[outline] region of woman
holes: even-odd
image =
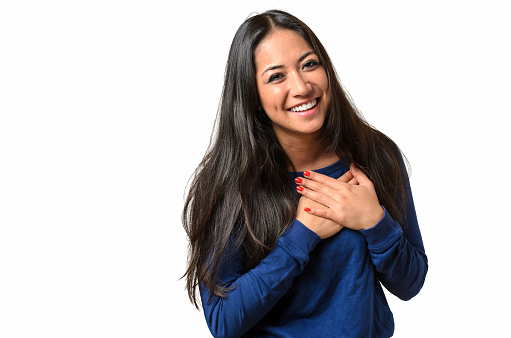
[[[216,135],[192,182],[183,213],[183,222],[190,241],[187,287],[191,301],[197,306],[197,291],[198,286],[206,319],[213,336],[231,337],[248,336],[309,337],[388,337],[393,334],[394,323],[381,286],[405,301],[416,295],[422,287],[427,270],[427,263],[404,164],[398,148],[389,138],[373,128],[362,119],[342,88],[326,51],[312,31],[302,22],[288,13],[273,10],[248,18],[237,31],[229,53]]]

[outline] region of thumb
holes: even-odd
[[[355,179],[356,178],[360,185],[368,185],[368,184],[372,185],[372,183],[362,170],[359,169],[355,164],[356,163],[352,163],[351,166],[350,170]]]

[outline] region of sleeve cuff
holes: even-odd
[[[383,206],[384,212],[384,216],[374,227],[359,231],[363,234],[367,241],[369,250],[376,252],[384,252],[398,240],[403,235],[401,227],[398,222],[392,219]]]
[[[278,245],[291,255],[299,260],[303,264],[308,262],[310,253],[321,240],[319,236],[304,225],[299,221],[295,219],[284,233],[279,239],[277,243]]]

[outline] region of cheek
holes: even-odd
[[[329,87],[328,78],[326,74],[326,72],[322,78],[322,82],[324,90],[328,91]]]
[[[281,94],[279,91],[275,90],[262,90],[264,91],[260,91],[259,96],[260,96],[261,104],[267,108],[265,109],[271,109],[269,110],[277,109],[277,107],[280,107],[281,103]]]
[[[322,72],[318,72],[314,74],[318,77],[315,78],[316,82],[321,88],[323,91],[327,91],[329,87],[328,77],[326,73],[327,72],[323,70]]]
[[[330,97],[329,86],[328,79],[325,79],[323,83],[323,86],[322,90],[325,94],[326,98],[328,101],[328,102],[330,101]]]

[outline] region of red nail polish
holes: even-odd
[[[304,171],[304,176],[309,177],[311,174],[309,171]]]
[[[295,177],[295,182],[298,183],[302,183],[302,178],[298,177],[296,179]]]
[[[311,209],[307,207],[303,209],[305,210],[303,211],[310,212],[311,210]]]
[[[302,190],[303,192],[304,188],[300,186],[297,186],[296,189],[301,192]]]

